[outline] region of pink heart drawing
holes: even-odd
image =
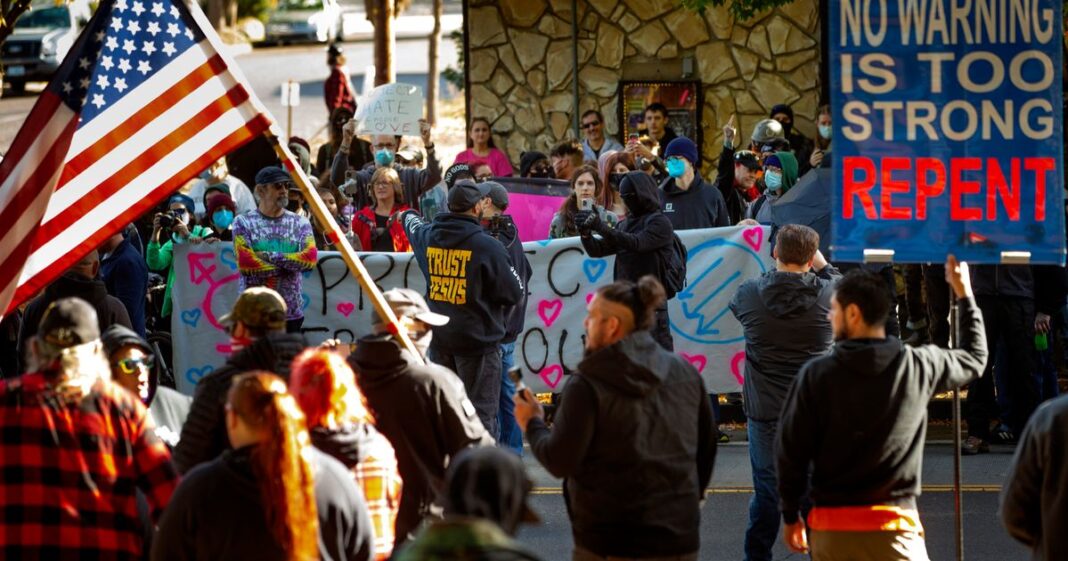
[[[684,352],[678,353],[689,362],[696,369],[698,373],[701,373],[707,364],[707,357],[699,354],[692,355]]]
[[[556,299],[552,300],[542,300],[538,305],[538,314],[544,323],[546,327],[551,327],[562,311],[563,303],[561,299]]]
[[[539,375],[543,382],[545,382],[551,389],[555,390],[562,380],[563,370],[560,365],[552,365],[542,369]]]
[[[730,360],[731,372],[739,384],[742,384],[744,380],[744,372],[743,367],[746,356],[744,351],[740,351],[732,357],[731,362]]]
[[[586,304],[588,305],[594,296],[594,293],[588,293],[586,296],[585,301],[586,299]]]
[[[743,237],[745,240],[755,251],[759,251],[764,239],[764,234],[763,227],[754,227],[743,231]]]
[[[342,302],[336,305],[336,310],[344,316],[344,317],[348,318],[355,308],[355,305],[351,302]]]

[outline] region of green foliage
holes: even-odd
[[[459,68],[448,67],[444,69],[443,74],[447,82],[454,85],[458,90],[463,91],[465,84],[465,75],[464,70],[465,66],[462,30],[458,29],[451,32],[449,36],[454,42],[458,57],[458,64]]]
[[[238,19],[249,17],[255,18],[260,20],[266,22],[269,10],[277,4],[277,0],[237,0],[237,5]]]
[[[756,13],[771,9],[791,3],[796,0],[730,0],[728,11],[737,19],[743,21],[750,19]],[[680,4],[686,8],[701,14],[703,14],[705,9],[709,6],[722,6],[728,0],[680,0]],[[803,1],[816,1],[814,0],[800,0]]]

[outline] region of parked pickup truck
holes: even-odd
[[[32,4],[31,8],[17,19],[12,33],[0,48],[0,60],[3,66],[4,80],[18,93],[23,92],[28,81],[48,81],[59,66],[91,15],[87,2],[76,2],[58,5],[53,1]]]

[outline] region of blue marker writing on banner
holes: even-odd
[[[198,322],[201,317],[202,313],[200,309],[195,308],[195,309],[186,310],[181,312],[181,321],[186,324],[190,326],[195,328],[197,326]]]
[[[603,259],[586,259],[583,263],[583,270],[590,283],[595,283],[603,274],[607,267],[607,261]]]

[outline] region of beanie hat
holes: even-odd
[[[681,157],[689,161],[692,166],[696,167],[699,162],[699,158],[697,148],[693,141],[683,136],[679,136],[671,141],[667,146],[663,156],[665,160],[674,156]]]
[[[520,177],[526,177],[528,173],[535,163],[542,160],[548,160],[548,157],[543,153],[535,151],[528,151],[521,154],[520,159]]]
[[[228,195],[218,195],[220,196],[213,197],[206,207],[206,216],[211,217],[214,213],[214,212],[220,208],[227,208],[236,213],[236,206],[232,198]]]

